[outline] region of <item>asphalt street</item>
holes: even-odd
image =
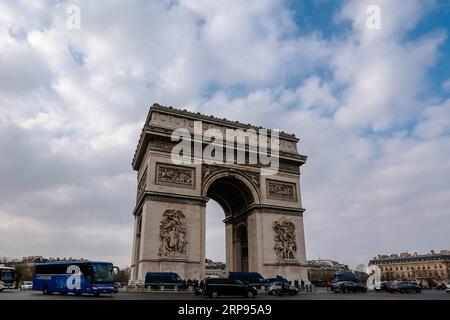
[[[118,300],[202,300],[211,298],[200,296],[195,296],[193,293],[187,292],[122,292],[112,295],[105,295],[97,297],[86,295],[81,296],[56,294],[49,295],[45,295],[40,292],[30,291],[6,290],[0,293],[0,300],[69,300],[73,299]],[[266,293],[262,293],[251,299],[256,301],[259,300],[450,300],[450,295],[443,291],[425,290],[420,294],[412,293],[404,294],[379,292],[337,294],[330,292],[315,292],[309,293],[303,292],[296,296],[285,296],[281,297],[277,296],[272,296]],[[244,300],[244,298],[236,297],[219,297],[218,300]]]

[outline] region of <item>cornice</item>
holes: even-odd
[[[139,140],[132,161],[132,166],[134,170],[138,170],[139,164],[147,148],[150,131],[151,132],[158,130],[150,125],[152,112],[158,112],[173,115],[180,116],[194,120],[200,120],[215,124],[234,128],[249,129],[263,129],[270,130],[261,126],[256,126],[249,124],[245,124],[238,121],[234,121],[224,118],[220,118],[210,115],[205,115],[198,112],[192,112],[185,109],[178,109],[171,106],[163,106],[156,103],[150,107],[145,124],[141,132]],[[280,130],[279,136],[280,138],[298,143],[299,139],[294,134],[290,134]],[[303,161],[307,161],[305,155],[300,157],[304,157]]]

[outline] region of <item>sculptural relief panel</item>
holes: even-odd
[[[162,219],[160,223],[160,247],[158,253],[159,256],[174,256],[172,255],[181,256],[185,256],[187,249],[187,236],[185,217],[184,213],[180,210],[168,209],[164,211]]]
[[[180,166],[171,165],[167,164],[157,163],[156,166],[156,177],[155,182],[156,184],[169,185],[177,187],[195,188],[195,168]]]
[[[267,179],[266,181],[267,183],[266,187],[267,189],[267,196],[269,199],[273,199],[286,201],[290,201],[294,202],[297,201],[296,190],[295,184],[293,183],[284,182]]]
[[[297,247],[296,242],[295,229],[295,225],[292,221],[288,220],[283,217],[279,220],[273,223],[274,239],[275,245],[273,247],[278,260],[292,260],[296,258]]]

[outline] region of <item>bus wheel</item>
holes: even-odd
[[[95,298],[96,297],[99,297],[100,295],[100,293],[96,292],[98,293],[94,293]]]
[[[48,286],[44,286],[43,289],[43,294],[48,295],[52,293],[52,291],[51,293],[48,289]]]

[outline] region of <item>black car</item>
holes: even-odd
[[[398,281],[400,282],[393,282],[387,287],[387,291],[391,293],[397,292],[404,293],[413,292],[420,293],[422,290],[421,286],[414,282],[402,281]]]
[[[391,286],[391,281],[384,281],[375,285],[375,290],[376,292],[387,291],[389,286],[390,284]]]
[[[185,282],[179,277],[179,275],[173,272],[147,272],[146,275],[144,287],[147,288],[149,287],[153,289],[158,289],[162,287],[173,289],[174,288],[185,289],[187,286]]]
[[[224,278],[212,278],[208,279],[205,279],[203,290],[204,295],[214,298],[221,296],[241,296],[251,298],[257,294],[256,288],[244,283],[240,280],[236,279]]]
[[[359,292],[363,292],[363,293],[367,292],[367,287],[359,283],[351,281],[342,281],[340,282],[336,282],[332,284],[332,290],[336,293],[343,292],[341,293],[351,292],[355,292],[353,293]]]

